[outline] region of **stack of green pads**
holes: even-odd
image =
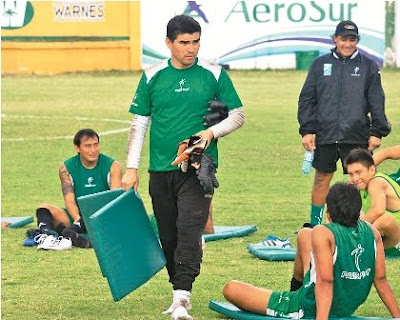
[[[96,254],[102,274],[107,278],[114,301],[118,301],[143,284],[165,266],[166,261],[158,240],[153,230],[142,201],[138,195],[131,189],[125,192],[121,189],[117,189],[84,196],[78,198],[78,203],[87,228],[88,234]]]

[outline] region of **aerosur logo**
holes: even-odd
[[[15,1],[5,0],[7,1],[0,1],[0,10],[1,24],[1,28],[6,29],[18,29],[23,27],[30,23],[33,18],[34,12],[32,4],[28,1],[21,0]]]
[[[205,23],[209,23],[209,22],[205,14],[201,8],[200,9],[201,5],[197,4],[196,1],[188,1],[187,0],[188,4],[183,14],[188,15],[194,17],[199,17],[203,19]]]

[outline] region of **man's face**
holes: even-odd
[[[192,34],[179,34],[176,39],[172,42],[167,36],[166,43],[171,52],[171,62],[174,67],[178,69],[184,69],[189,67],[193,65],[198,53],[200,46],[200,32],[196,32]]]
[[[80,147],[76,146],[75,147],[76,151],[80,154],[82,161],[93,162],[97,161],[99,156],[100,149],[99,144],[97,137],[90,137],[84,136],[81,141]]]
[[[376,166],[372,165],[368,168],[362,164],[360,163],[352,163],[354,164],[349,164],[347,167],[348,175],[349,173],[350,182],[356,186],[359,190],[363,190],[367,189],[368,184],[371,179],[375,174],[375,167]]]
[[[357,37],[353,36],[344,36],[346,37],[338,36],[334,36],[334,39],[333,39],[336,44],[336,50],[342,57],[347,58],[351,57],[354,53],[356,50],[356,46],[358,42],[358,41]]]

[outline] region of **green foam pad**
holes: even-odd
[[[34,220],[32,216],[25,216],[23,217],[1,217],[1,222],[9,222],[8,228],[17,228],[22,227],[28,224],[33,222]]]
[[[256,257],[262,260],[275,261],[294,261],[296,254],[296,248],[283,248],[269,247],[260,243],[258,244],[249,244],[247,247],[248,251]]]
[[[114,301],[120,300],[128,294],[145,283],[167,264],[158,240],[152,229],[152,227],[142,201],[138,195],[131,189],[129,190],[110,202],[90,216],[90,222],[87,226],[89,233],[93,238],[92,243],[98,259],[107,278]]]
[[[250,225],[246,226],[214,226],[214,234],[204,234],[203,237],[205,240],[205,242],[231,238],[236,237],[240,237],[248,235],[257,231],[257,229],[255,225]]]
[[[248,320],[264,320],[268,319],[273,320],[280,319],[275,317],[258,315],[256,314],[243,311],[230,303],[224,302],[220,302],[211,300],[209,304],[210,309],[219,313],[231,319]],[[351,316],[352,317],[333,318],[329,319],[336,320],[381,320],[387,318],[369,317]],[[312,319],[311,317],[306,319]]]
[[[96,238],[91,234],[92,228],[88,225],[91,223],[90,216],[118,197],[124,193],[123,188],[108,190],[103,192],[95,193],[84,196],[78,197],[77,200],[81,215],[84,219],[87,230],[87,235],[91,241],[91,242],[94,247],[94,242],[96,242]],[[104,268],[103,268],[101,259],[98,259],[100,268],[103,276],[105,276]],[[95,251],[96,255],[97,255],[96,249]]]

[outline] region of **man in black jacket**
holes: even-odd
[[[354,22],[346,20],[339,23],[332,38],[336,46],[331,53],[319,57],[313,62],[299,97],[298,110],[299,133],[301,133],[303,148],[314,152],[313,166],[316,170],[312,189],[311,220],[311,226],[321,223],[326,196],[329,190],[329,185],[335,171],[337,160],[341,159],[344,173],[347,173],[342,162],[353,148],[361,147],[372,151],[381,145],[381,138],[388,135],[391,129],[385,114],[385,97],[381,82],[379,68],[373,60],[360,53],[357,47],[359,40],[358,28]]]

